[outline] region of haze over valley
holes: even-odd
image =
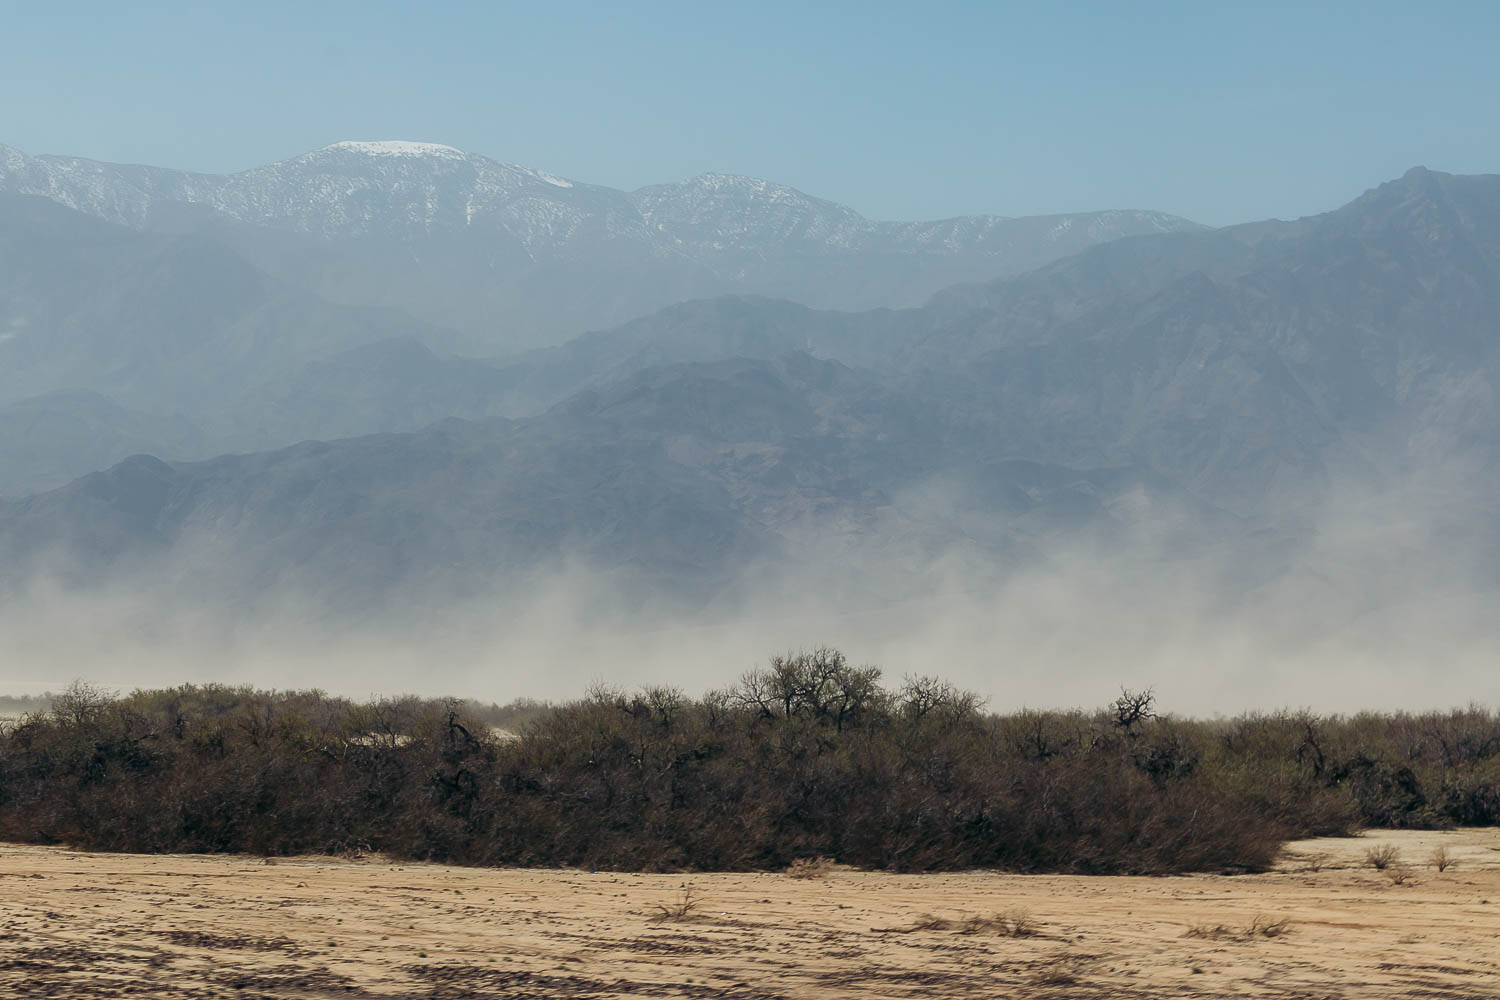
[[[397,690],[430,658],[467,683],[522,683],[529,695],[557,696],[604,670],[613,680],[701,684],[705,649],[748,664],[771,648],[836,639],[861,656],[952,676],[993,696],[1047,703],[1072,700],[1057,672],[1105,693],[1127,678],[1181,691],[1180,707],[1208,711],[1228,691],[1238,704],[1335,703],[1363,676],[1362,707],[1484,697],[1495,645],[1484,611],[1496,588],[1496,317],[1500,315],[1500,178],[1415,169],[1320,215],[1211,229],[1153,210],[885,224],[770,182],[717,174],[623,193],[421,142],[347,142],[227,177],[0,150],[0,503],[1,627],[37,687],[80,670],[126,685],[181,673],[348,687],[347,659],[368,658],[355,683]],[[1405,668],[1440,647],[1446,667],[1435,682]],[[83,611],[91,627],[64,637],[60,622]],[[513,665],[547,662],[546,682]]]

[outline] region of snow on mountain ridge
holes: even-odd
[[[398,156],[405,157],[426,156],[449,157],[465,157],[470,155],[454,147],[434,143],[398,140],[363,141],[346,140],[323,147],[319,152],[334,150],[356,152],[374,156]]]
[[[706,173],[682,182],[644,187],[632,192],[628,197],[650,227],[670,234],[677,246],[694,246],[706,250],[759,250],[768,245],[798,245],[804,248],[820,245],[826,249],[851,250],[871,224],[852,208],[808,195],[794,188],[754,177],[720,173]]]
[[[718,173],[629,192],[578,183],[532,168],[510,164],[441,144],[403,140],[344,140],[298,156],[229,175],[213,175],[54,156],[32,156],[0,146],[0,190],[39,195],[113,222],[139,227],[164,203],[199,203],[238,221],[339,239],[380,233],[393,236],[490,226],[508,233],[534,258],[588,252],[579,240],[626,240],[651,257],[690,255],[717,269],[710,259],[726,253],[751,255],[879,253],[994,256],[1012,253],[1027,240],[1082,245],[1118,235],[1195,228],[1195,224],[1158,213],[1108,212],[1051,218],[1052,233],[1038,233],[1031,222],[995,216],[973,216],[926,222],[871,221],[848,207],[760,178]]]
[[[528,168],[532,174],[538,179],[555,187],[564,188],[571,188],[575,186],[573,182],[568,180],[534,168]]]

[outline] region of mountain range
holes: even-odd
[[[718,175],[626,194],[430,144],[348,142],[228,177],[0,151],[0,437],[17,443],[0,469],[0,497],[49,488],[139,450],[187,459],[369,432],[415,430],[438,418],[533,415],[538,403],[523,389],[501,392],[494,361],[587,328],[696,296],[737,289],[858,306],[913,300],[964,276],[1009,273],[1124,234],[1198,228],[1161,213],[1117,212],[1025,219],[975,217],[928,224],[874,223],[841,206],[763,181]],[[161,435],[116,434],[102,416],[111,406],[140,431],[164,425]],[[88,427],[99,442],[81,451],[70,441]]]
[[[1500,420],[1495,394],[1500,307],[1500,176],[1452,176],[1419,168],[1321,216],[1205,230],[1196,227],[1104,241],[1021,274],[949,286],[916,307],[844,311],[747,294],[684,302],[566,342],[484,359],[458,357],[440,338],[464,335],[396,308],[341,305],[246,262],[214,228],[173,233],[100,221],[35,197],[11,196],[5,297],[10,331],[12,402],[0,414],[7,439],[73,408],[95,422],[68,429],[80,461],[97,461],[102,443],[77,427],[109,426],[119,447],[155,434],[181,448],[315,428],[399,430],[187,462],[142,455],[0,508],[0,556],[14,582],[41,564],[83,583],[173,564],[198,588],[312,594],[331,607],[375,609],[529,583],[566,562],[620,577],[626,590],[701,605],[734,601],[769,566],[800,566],[849,588],[853,603],[921,592],[944,559],[1002,573],[1071,546],[1106,552],[1147,539],[1171,560],[1219,552],[1243,594],[1288,571],[1358,521],[1398,560],[1451,546],[1479,579],[1494,579]],[[197,336],[145,353],[167,303],[191,316]],[[371,209],[362,233],[414,225],[409,212]],[[184,379],[182,418],[150,405]],[[218,250],[237,264],[213,267],[218,285],[191,269]],[[91,372],[89,385],[45,385],[62,371]],[[67,330],[54,344],[28,343],[31,329]],[[423,148],[393,160],[438,158]]]
[[[716,173],[628,192],[585,184],[432,143],[348,141],[228,176],[51,156],[31,156],[0,145],[0,191],[44,197],[90,216],[137,230],[211,235],[265,272],[340,304],[392,307],[459,333],[469,354],[490,355],[550,344],[591,329],[605,328],[682,300],[732,293],[762,294],[837,309],[910,306],[949,284],[1019,273],[1094,244],[1123,236],[1199,229],[1195,223],[1156,211],[1111,211],[1022,218],[977,216],[913,223],[869,221],[850,209],[765,180]]]

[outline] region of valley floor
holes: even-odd
[[[625,997],[741,998],[1054,997],[1500,998],[1500,829],[1445,833],[1373,832],[1361,838],[1296,842],[1275,873],[1232,877],[1106,878],[965,874],[912,876],[837,870],[822,878],[795,879],[783,874],[638,875],[576,871],[459,869],[368,859],[128,856],[0,844],[0,997],[304,998]],[[1364,851],[1387,844],[1399,847],[1404,882],[1364,864]],[[662,919],[662,911],[682,902],[685,885],[695,903],[681,919]],[[1429,858],[1442,845],[1458,863],[1440,874]],[[1019,916],[1035,928],[1030,936],[1009,935]]]

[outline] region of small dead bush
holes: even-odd
[[[1389,867],[1385,871],[1385,875],[1393,885],[1400,886],[1410,883],[1415,884],[1412,872],[1403,866]]]
[[[684,885],[679,899],[667,904],[657,904],[658,914],[651,918],[656,921],[664,921],[679,922],[687,919],[695,913],[699,905],[698,900],[694,897],[691,886]]]
[[[821,879],[827,877],[833,870],[835,863],[833,859],[826,856],[820,856],[815,858],[800,858],[793,861],[785,870],[785,874],[792,878],[799,879]]]
[[[1363,855],[1365,863],[1377,870],[1384,871],[1399,859],[1400,851],[1395,845],[1384,844],[1377,847],[1373,847],[1366,850]]]
[[[1237,933],[1226,925],[1195,924],[1190,927],[1184,933],[1183,937],[1210,940],[1218,940],[1237,937]]]
[[[1077,960],[1064,956],[1048,961],[1037,968],[1032,981],[1038,986],[1072,986],[1080,984],[1080,974]]]
[[[1446,846],[1439,846],[1433,850],[1430,856],[1430,861],[1434,868],[1439,872],[1445,872],[1456,863],[1456,859],[1453,858]]]
[[[919,918],[910,926],[894,928],[871,928],[878,933],[911,933],[921,931],[944,931],[968,935],[977,934],[990,934],[1009,937],[1029,937],[1040,935],[1039,924],[1025,910],[1014,910],[1003,913],[971,916],[951,919],[928,914]]]
[[[1292,922],[1288,919],[1271,920],[1257,915],[1247,927],[1245,933],[1245,938],[1274,938],[1284,935],[1289,929]]]
[[[1004,916],[1008,923],[1008,936],[1015,937],[1028,937],[1040,934],[1039,925],[1026,910],[1011,910]]]
[[[1257,914],[1245,927],[1231,927],[1224,924],[1198,924],[1191,927],[1185,932],[1184,937],[1211,940],[1236,940],[1247,941],[1262,938],[1274,938],[1284,935],[1290,929],[1291,923],[1289,919],[1272,920]]]

